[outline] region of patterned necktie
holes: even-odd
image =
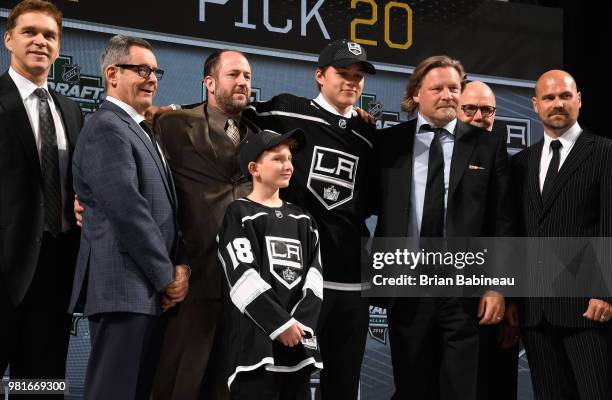
[[[444,171],[444,157],[442,147],[440,141],[440,135],[443,130],[442,128],[431,128],[428,124],[421,127],[429,131],[434,131],[434,136],[429,149],[427,180],[424,201],[423,211],[420,234],[421,237],[442,237],[444,224],[444,198],[445,194]]]
[[[226,133],[235,145],[238,145],[240,141],[240,133],[238,127],[233,119],[229,118],[226,123],[225,130]]]
[[[48,101],[48,94],[46,90],[42,88],[36,88],[35,93],[38,98],[39,124],[39,131],[41,139],[41,167],[43,182],[44,203],[45,211],[45,224],[50,233],[55,237],[61,230],[61,221],[62,209],[60,180],[59,161],[57,139],[55,127]]]
[[[545,199],[548,194],[550,190],[555,177],[558,173],[560,161],[560,148],[563,146],[559,140],[554,140],[549,144],[553,151],[553,155],[546,174],[543,186],[542,193],[542,199]]]

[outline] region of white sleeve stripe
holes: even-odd
[[[243,224],[246,220],[253,220],[259,217],[268,214],[265,212],[260,212],[256,214],[243,217],[241,221],[242,221]]]
[[[248,269],[240,278],[231,289],[230,293],[230,297],[232,301],[243,314],[247,306],[261,294],[267,290],[271,289],[270,285],[262,279],[260,275],[254,269]]]
[[[269,336],[271,340],[274,340],[282,333],[292,325],[297,322],[294,318],[291,318],[291,319],[271,333]]]
[[[308,215],[304,214],[297,215],[293,214],[289,214],[289,216],[295,219],[298,219],[305,218],[310,220],[310,217]]]
[[[254,370],[265,364],[274,364],[274,358],[272,357],[266,357],[256,364],[248,366],[237,366],[233,374],[229,377],[227,382],[228,388],[230,388],[232,383],[234,380],[237,374],[241,372],[246,372]]]
[[[314,268],[310,268],[306,276],[305,282],[302,290],[305,295],[307,289],[311,289],[316,296],[323,300],[323,278],[321,273],[318,269]]]
[[[373,144],[367,139],[363,136],[358,133],[354,130],[351,129],[351,132],[363,140],[368,144],[370,148],[373,148]]]
[[[319,234],[317,229],[312,228],[312,225],[310,228],[311,232],[315,233],[316,239],[315,245],[319,243]],[[319,261],[320,263],[320,260]]]
[[[295,113],[280,111],[257,112],[253,105],[246,108],[251,108],[257,116],[283,116],[297,118],[321,123],[326,125],[330,125],[328,122],[321,118],[309,116],[307,115]]]
[[[290,315],[294,316],[293,315],[295,312],[297,308],[301,302],[304,298],[303,296],[294,306],[291,311],[290,314]]]

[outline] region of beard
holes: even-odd
[[[237,114],[241,112],[245,108],[249,105],[250,99],[250,93],[246,93],[239,91],[233,91],[217,90],[215,94],[215,98],[219,107],[227,113],[230,114]],[[245,100],[237,100],[233,99],[233,94],[238,93],[245,94]]]

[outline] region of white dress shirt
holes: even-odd
[[[417,119],[416,130],[413,149],[413,166],[411,188],[411,206],[408,231],[410,237],[419,237],[422,220],[428,171],[429,151],[434,135],[433,131],[419,133],[420,127],[425,124],[430,124],[419,112]],[[442,147],[444,160],[445,212],[447,203],[450,174],[450,170],[455,138],[454,132],[458,119],[454,119],[443,127],[444,131],[440,135],[440,142]],[[444,230],[445,232],[446,222],[444,222]]]
[[[562,146],[559,150],[560,155],[559,168],[560,169],[576,141],[582,132],[582,130],[577,121],[573,126],[564,133],[559,139]],[[552,141],[557,139],[550,137],[545,131],[544,138],[544,143],[540,163],[539,177],[540,191],[542,191],[549,166],[553,156],[553,151],[550,145]]]
[[[41,156],[42,143],[39,126],[39,120],[38,97],[35,92],[39,87],[10,67],[8,72],[17,87],[31,125],[40,162],[42,163]],[[59,110],[50,95],[47,97],[49,106],[54,123],[57,140],[60,177],[60,182],[62,202],[62,210],[65,210],[66,202],[66,182],[69,165],[69,155],[68,144],[62,118]],[[62,211],[62,231],[64,232],[70,229],[70,223]],[[49,93],[47,80],[40,87]],[[45,226],[45,231],[49,228]]]
[[[350,111],[345,114],[342,114],[337,111],[324,97],[320,92],[319,95],[313,100],[324,109],[329,112],[333,114],[341,116],[348,119],[356,115],[356,111],[354,111],[352,107]]]

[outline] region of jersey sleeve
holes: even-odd
[[[323,297],[323,282],[319,235],[316,224],[311,216],[308,228],[310,233],[308,253],[308,259],[306,277],[302,289],[302,298],[296,305],[292,316],[300,323],[305,326],[305,330],[309,332],[311,336],[315,335],[314,330],[316,329]]]
[[[256,258],[258,243],[255,237],[244,228],[239,209],[230,205],[227,210],[218,237],[218,254],[221,265],[225,273],[229,287],[229,295],[232,302],[237,309],[249,318],[273,340],[288,328],[296,321],[280,304],[269,283],[260,277],[261,260]]]
[[[303,103],[300,98],[287,94],[280,94],[264,102],[257,102],[253,103],[246,108],[244,112],[248,119],[263,129],[267,129],[282,133],[286,130],[292,128],[287,125],[289,120],[286,118],[295,114],[296,103]]]

